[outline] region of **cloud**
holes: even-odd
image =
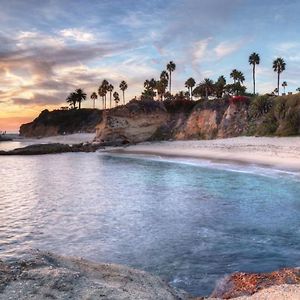
[[[212,40],[212,37],[210,37],[205,39],[197,41],[194,46],[194,49],[193,54],[194,60],[199,60],[207,58],[207,51],[209,44]]]
[[[237,42],[225,41],[220,43],[214,48],[214,52],[215,54],[217,59],[221,59],[227,56],[232,54],[238,50],[243,46],[243,43],[239,41]]]
[[[53,95],[47,95],[36,93],[30,98],[22,98],[16,97],[18,98],[12,98],[13,103],[17,105],[40,106],[50,105],[54,105],[62,103],[64,100],[64,93],[57,93]]]
[[[90,32],[86,32],[75,28],[67,28],[69,29],[64,29],[59,31],[59,33],[62,37],[66,38],[79,42],[91,42],[95,40],[95,38],[94,34]]]
[[[22,31],[11,37],[4,36],[0,36],[0,41],[7,41],[9,46],[0,52],[0,85],[5,87],[1,96],[2,101],[12,101],[13,104],[22,105],[42,105],[47,104],[52,105],[60,103],[65,100],[61,93],[66,94],[82,84],[87,86],[95,83],[95,74],[91,68],[81,66],[88,64],[104,58],[108,58],[118,54],[123,51],[130,48],[126,43],[122,43],[116,44],[112,42],[98,41],[87,43],[76,42],[72,44],[68,44],[59,34],[50,35],[35,31]],[[75,31],[70,31],[74,36],[74,38],[82,38],[88,41],[91,36]],[[77,74],[75,70],[80,70]]]

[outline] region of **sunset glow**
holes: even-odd
[[[121,0],[83,1],[9,1],[0,0],[1,7],[0,18],[1,29],[0,40],[0,130],[18,131],[19,125],[34,118],[43,108],[53,109],[65,105],[65,98],[73,90],[80,87],[86,91],[88,95],[97,90],[99,85],[104,78],[117,85],[121,80],[126,80],[129,87],[127,91],[128,98],[140,95],[145,79],[159,76],[168,61],[172,60],[176,62],[177,68],[174,74],[174,91],[183,90],[185,80],[192,75],[198,83],[206,77],[216,80],[220,74],[230,80],[230,71],[234,68],[240,69],[246,76],[245,85],[251,90],[251,68],[248,63],[248,55],[254,51],[260,52],[261,63],[257,70],[257,89],[259,93],[272,92],[276,86],[276,76],[272,69],[272,60],[279,56],[284,57],[288,66],[283,79],[288,82],[287,91],[295,91],[300,84],[298,80],[300,76],[298,30],[299,25],[298,14],[300,7],[299,1],[279,1],[203,0],[147,1],[135,0],[125,1]],[[83,103],[83,107],[92,107],[92,102],[88,96],[88,101]]]

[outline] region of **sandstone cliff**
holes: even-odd
[[[167,122],[170,116],[161,102],[153,101],[132,101],[125,106],[121,106],[104,113],[103,120],[96,128],[96,140],[103,142],[111,142],[109,141],[118,142],[123,141],[124,143],[139,142],[145,141],[150,139],[161,125]]]
[[[30,123],[24,124],[20,127],[20,135],[26,137],[41,137],[58,135],[65,134],[70,134],[78,132],[87,132],[91,133],[95,132],[96,125],[100,123],[102,119],[102,111],[95,109],[83,109],[79,110],[55,110],[50,112],[47,110],[42,111],[38,117]]]
[[[128,104],[124,107],[117,108],[106,112],[102,122],[97,126],[96,135],[96,140],[104,142],[113,141],[118,142],[122,141],[127,142],[140,142],[149,140],[190,139],[202,139],[223,138],[237,136],[244,134],[247,130],[247,113],[248,105],[243,103],[230,103],[229,100],[220,99],[215,101],[202,101],[198,102],[184,101],[175,109],[176,102],[172,105],[166,102],[148,101],[134,101]]]

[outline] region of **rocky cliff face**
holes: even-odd
[[[273,135],[284,136],[300,134],[300,93],[283,97],[277,97],[265,95],[250,99],[243,96],[234,97],[230,99],[224,99],[192,101],[181,99],[163,102],[150,100],[137,101],[137,100],[130,101],[127,105],[104,111],[88,109],[63,111],[44,111],[32,122],[21,126],[20,131],[21,135],[28,137],[39,137],[80,132],[96,132],[95,140],[109,144],[132,143],[155,140],[205,139],[226,138],[247,135],[269,136]]]
[[[96,140],[103,142],[122,142],[126,143],[139,142],[149,140],[155,133],[162,124],[166,123],[170,117],[162,103],[154,101],[133,101],[125,106],[118,107],[110,111],[105,112],[103,120],[96,128]]]
[[[106,112],[102,122],[97,126],[96,135],[96,140],[104,142],[113,141],[118,142],[122,141],[127,142],[140,142],[149,140],[188,139],[204,139],[223,138],[237,136],[244,134],[247,130],[247,111],[248,105],[243,103],[234,104],[222,99],[214,101],[203,101],[195,104],[188,109],[184,109],[186,104],[182,104],[181,108],[174,111],[169,106],[162,102],[150,101],[135,101],[125,106]]]
[[[79,110],[57,110],[49,112],[48,110],[42,111],[40,115],[36,119],[29,123],[23,124],[20,128],[20,135],[27,137],[41,137],[58,135],[63,134],[70,134],[78,132],[87,132],[91,133],[95,132],[95,128],[102,120],[102,111],[95,109],[83,109]]]

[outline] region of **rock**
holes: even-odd
[[[151,138],[158,128],[169,119],[169,115],[161,102],[155,101],[132,101],[125,106],[118,107],[105,113],[103,117],[103,121],[96,128],[96,140],[105,143],[111,142],[118,143],[133,143],[145,141]]]
[[[218,283],[215,289],[211,295],[211,297],[226,299],[236,298],[242,296],[248,296],[253,294],[263,289],[265,289],[275,285],[292,284],[300,284],[300,268],[288,268],[268,273],[260,273],[256,274],[246,273],[235,273],[231,275],[226,277]]]
[[[7,151],[0,151],[0,155],[33,155],[54,154],[70,152],[94,152],[99,149],[104,148],[101,144],[97,143],[87,143],[83,144],[83,143],[71,145],[65,144],[55,143],[52,143],[48,144],[36,144],[27,146],[22,148],[18,148],[13,150]]]
[[[49,253],[41,252],[37,252],[32,254],[24,261],[12,263],[0,263],[0,300],[15,299],[21,300],[34,299],[38,300],[47,299],[87,299],[136,300],[140,299],[147,300],[173,300],[188,299],[188,294],[182,291],[176,290],[160,279],[145,272],[114,264],[100,264],[91,262],[83,259],[62,257]]]

